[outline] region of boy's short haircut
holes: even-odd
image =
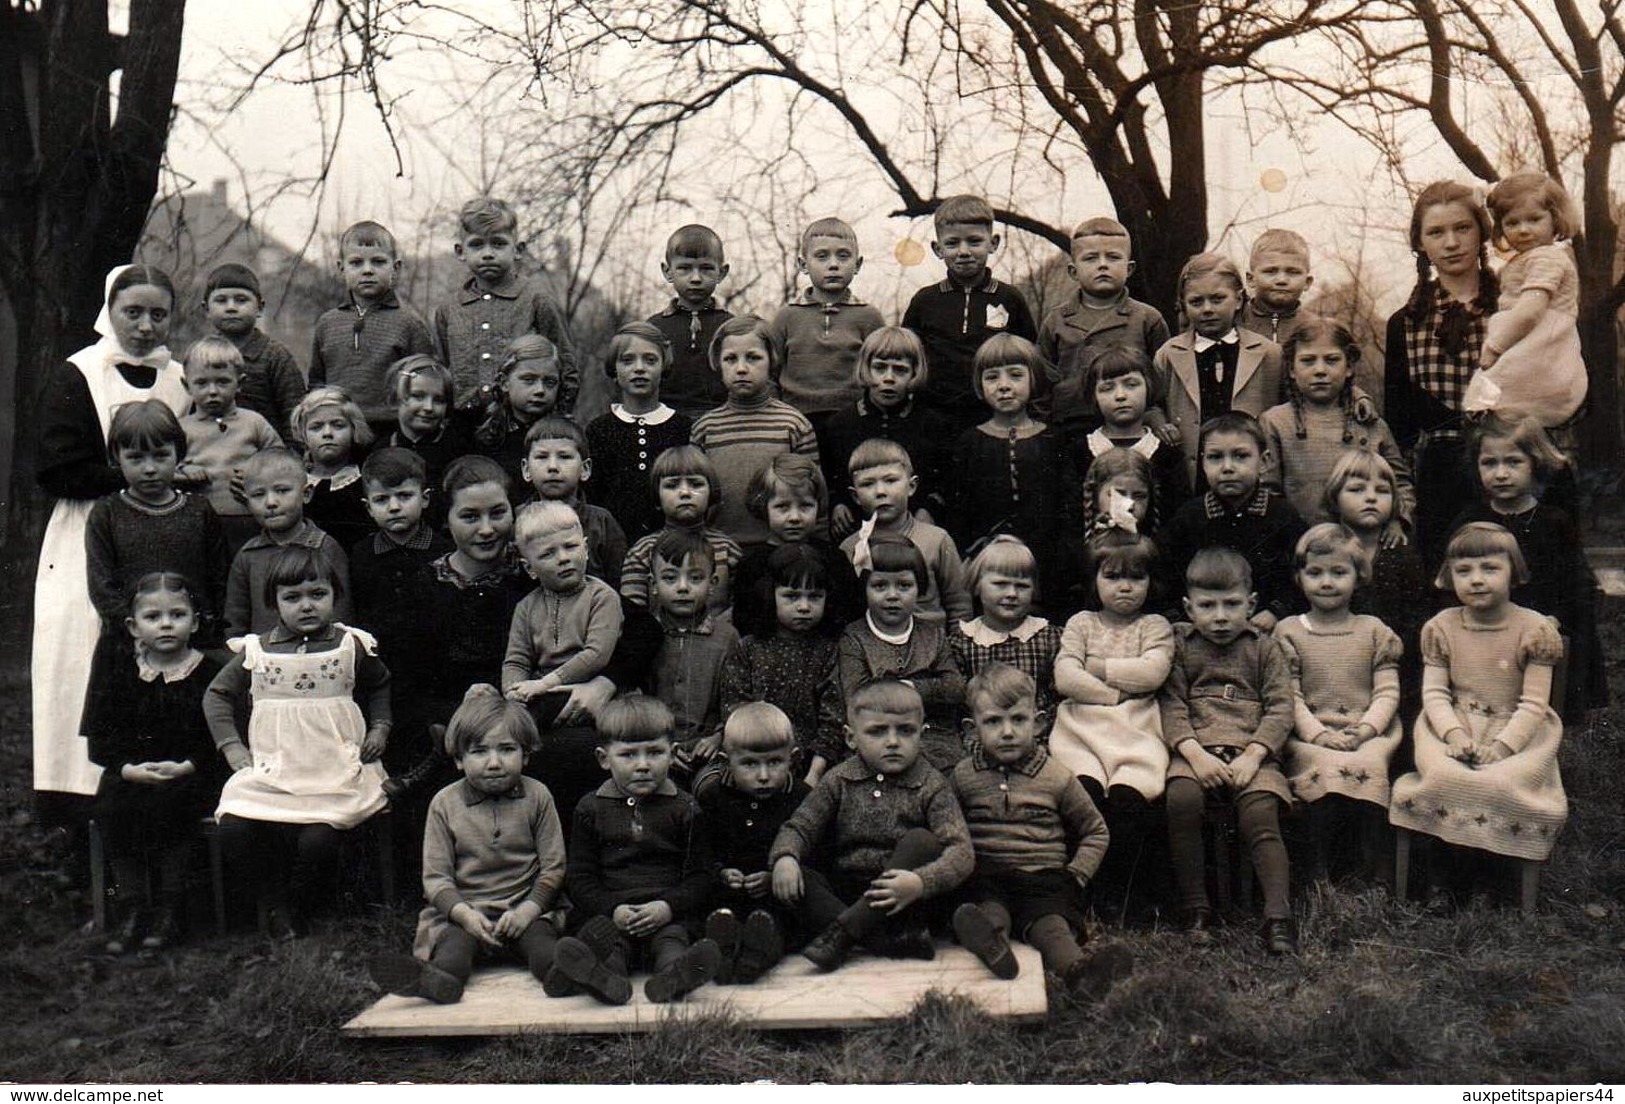
[[[541,746],[539,731],[526,705],[505,698],[501,691],[489,684],[471,685],[447,725],[444,735],[444,753],[454,759],[462,758],[477,738],[495,736],[511,736],[526,753],[537,752]]]
[[[215,266],[209,273],[206,279],[204,297],[206,301],[215,291],[223,289],[239,289],[249,291],[263,303],[263,295],[258,275],[246,265],[228,262]]]
[[[933,226],[938,233],[946,225],[983,225],[991,229],[995,221],[994,212],[985,198],[975,195],[961,194],[945,198],[933,213]]]
[[[597,746],[603,747],[616,743],[636,744],[672,740],[675,727],[675,718],[670,708],[658,698],[637,693],[614,698],[599,709],[595,722]]]
[[[709,541],[698,530],[667,527],[661,531],[652,548],[650,559],[651,567],[660,562],[680,567],[692,560],[710,569],[714,561],[714,554]]]
[[[1249,257],[1249,269],[1256,265],[1260,256],[1267,253],[1286,254],[1302,260],[1307,268],[1310,257],[1308,241],[1301,235],[1288,229],[1271,228],[1264,231],[1255,239]]]
[[[1140,373],[1146,384],[1146,408],[1161,407],[1166,397],[1166,381],[1162,373],[1156,369],[1143,348],[1128,346],[1112,346],[1103,350],[1086,365],[1081,376],[1080,386],[1085,400],[1092,402],[1097,390],[1102,383],[1136,373]]]
[[[965,571],[966,587],[974,594],[983,576],[990,573],[996,573],[1033,580],[1037,578],[1036,558],[1028,545],[1019,538],[1009,534],[1000,534],[993,537],[970,562]]]
[[[334,598],[341,599],[344,595],[343,582],[331,563],[322,557],[318,550],[305,545],[293,544],[283,547],[271,562],[263,587],[262,596],[265,605],[273,609],[277,607],[277,589],[315,581],[325,581],[332,589]]]
[[[720,504],[722,491],[719,476],[714,464],[704,450],[697,446],[689,444],[670,447],[662,451],[651,466],[650,483],[653,492],[658,495],[661,481],[670,477],[698,475],[706,480],[710,489],[708,518],[715,513]]]
[[[339,247],[341,252],[352,245],[381,248],[385,250],[393,257],[398,257],[398,248],[395,237],[388,229],[378,222],[370,220],[364,220],[352,224],[341,233],[339,240]]]
[[[571,528],[582,528],[579,513],[565,502],[548,500],[529,503],[520,508],[515,518],[513,539],[516,545],[521,546],[532,540]]]
[[[660,352],[662,363],[662,375],[670,366],[673,359],[673,349],[670,341],[656,326],[646,321],[638,320],[623,325],[612,336],[604,363],[607,376],[613,381],[617,375],[617,362],[622,353],[626,351],[632,339],[640,339],[653,345]]]
[[[1299,538],[1294,550],[1294,569],[1300,572],[1306,565],[1310,555],[1346,555],[1355,568],[1357,585],[1365,585],[1371,581],[1372,573],[1371,557],[1355,534],[1340,522],[1321,522],[1312,526]]]
[[[362,483],[369,491],[373,488],[392,490],[414,481],[424,488],[427,482],[427,465],[423,457],[414,450],[397,447],[384,447],[369,454],[360,467]]]
[[[440,384],[442,397],[450,404],[455,394],[455,384],[450,370],[429,354],[412,354],[398,360],[391,365],[386,374],[386,391],[394,397],[397,404],[404,402],[413,380],[421,377],[435,380]]]
[[[729,715],[723,729],[721,749],[725,754],[731,750],[755,752],[768,752],[791,748],[795,745],[794,728],[788,716],[777,706],[767,702],[747,702],[734,709]]]
[[[1152,578],[1155,561],[1159,553],[1154,541],[1142,534],[1132,534],[1120,529],[1110,529],[1090,539],[1086,547],[1087,574],[1091,582],[1102,569],[1110,568],[1129,578]]]
[[[1255,442],[1261,455],[1267,451],[1268,444],[1265,432],[1257,418],[1247,412],[1232,410],[1208,419],[1201,424],[1198,436],[1198,459],[1209,437],[1218,434],[1231,434],[1248,436]]]
[[[544,416],[532,424],[525,437],[524,444],[527,454],[538,441],[547,440],[569,440],[574,446],[583,460],[590,460],[590,453],[585,434],[579,425],[571,419],[558,416]]]
[[[1200,549],[1192,558],[1185,571],[1186,590],[1229,591],[1237,588],[1250,593],[1253,589],[1253,572],[1250,564],[1244,556],[1232,549],[1219,546]]]
[[[680,227],[671,234],[666,245],[665,256],[668,262],[674,257],[697,259],[711,259],[721,263],[725,260],[723,244],[718,234],[710,227],[699,224],[688,224]]]
[[[854,724],[859,711],[893,713],[914,713],[924,721],[924,705],[919,693],[914,687],[895,678],[879,678],[864,683],[851,693],[846,704],[846,720],[848,725]]]
[[[1088,237],[1105,237],[1122,238],[1132,247],[1129,233],[1125,226],[1116,219],[1106,216],[1096,216],[1083,220],[1073,230],[1070,238],[1074,251],[1080,239]]]
[[[1442,590],[1451,590],[1451,563],[1454,559],[1506,555],[1512,565],[1514,582],[1519,585],[1527,583],[1531,577],[1527,561],[1515,536],[1505,527],[1489,522],[1472,522],[1464,525],[1453,534],[1446,548],[1444,559],[1434,580],[1435,587]]]
[[[909,572],[914,576],[918,589],[922,593],[928,588],[930,581],[929,569],[921,551],[913,542],[903,538],[887,534],[872,538],[869,544],[870,566],[862,572],[861,578],[865,585],[870,575],[876,572],[891,573]]]
[[[488,235],[501,232],[516,234],[518,227],[517,215],[512,205],[504,200],[482,195],[463,204],[458,213],[458,224],[461,238],[476,234]]]
[[[303,460],[293,451],[285,447],[270,447],[252,454],[241,462],[239,469],[242,481],[246,484],[257,479],[266,479],[276,474],[296,474],[303,480],[306,470]]]
[[[1369,448],[1353,447],[1344,450],[1334,464],[1327,478],[1321,504],[1327,515],[1334,518],[1339,516],[1338,500],[1346,484],[1354,479],[1363,479],[1369,482],[1386,481],[1396,497],[1394,510],[1397,515],[1397,483],[1393,468],[1379,452]]]
[[[362,450],[372,444],[374,436],[359,405],[343,388],[331,385],[314,387],[302,397],[289,416],[289,438],[300,447],[306,447],[305,425],[317,409],[328,406],[338,406],[351,424],[354,450]]]
[[[899,326],[884,326],[868,335],[861,346],[854,368],[854,379],[859,387],[866,389],[872,384],[871,365],[875,359],[907,359],[915,366],[907,387],[909,393],[917,392],[924,386],[929,376],[928,358],[923,342],[912,330]]]
[[[721,374],[720,360],[723,342],[729,338],[750,336],[760,341],[767,354],[770,377],[777,380],[781,366],[779,348],[769,335],[769,325],[767,320],[753,314],[735,315],[724,321],[714,333],[708,348],[708,362],[713,372]]]
[[[766,522],[769,500],[781,491],[810,498],[816,503],[819,517],[827,516],[829,502],[828,489],[818,463],[808,455],[796,453],[781,453],[757,471],[752,477],[748,487],[746,505],[751,515]]]
[[[767,572],[773,588],[779,587],[829,591],[831,581],[827,561],[806,541],[778,546],[768,555]]]
[[[799,244],[801,252],[805,254],[809,240],[817,237],[825,237],[847,242],[858,247],[858,236],[849,224],[839,218],[827,217],[814,220],[803,231]]]
[[[244,358],[235,344],[225,337],[211,334],[197,340],[188,348],[184,360],[184,372],[202,368],[231,368],[239,377],[244,367]]]
[[[877,467],[895,464],[901,465],[912,477],[914,473],[912,459],[904,447],[889,438],[870,438],[861,442],[854,448],[848,461],[848,474],[855,477],[859,472]]]
[[[1036,702],[1036,684],[1031,676],[1015,667],[1002,662],[994,662],[981,669],[967,684],[965,702],[973,717],[979,700],[985,700],[995,708],[1007,709],[1024,700]]]
[[[123,448],[153,449],[167,444],[174,447],[177,461],[184,459],[187,451],[187,439],[178,417],[166,403],[156,398],[119,405],[114,411],[108,435],[108,455],[111,462],[117,466],[119,450]]]
[[[500,486],[505,495],[511,495],[511,479],[503,467],[491,458],[479,455],[466,455],[456,459],[447,467],[442,480],[443,502],[449,510],[457,493],[467,488],[488,483],[494,483]]]
[[[1038,347],[1028,339],[1012,333],[1002,332],[986,339],[978,348],[974,356],[972,378],[973,390],[978,400],[985,400],[981,379],[982,373],[988,369],[1018,364],[1025,366],[1028,370],[1030,385],[1029,401],[1040,398],[1047,392],[1049,384],[1048,364]]]

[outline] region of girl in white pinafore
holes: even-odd
[[[274,935],[298,931],[300,923],[328,901],[341,836],[386,806],[382,754],[391,722],[388,670],[375,654],[376,641],[367,633],[332,621],[336,585],[329,565],[308,547],[292,544],[273,561],[266,587],[278,607],[279,624],[263,636],[252,634],[230,643],[239,652],[211,683],[204,706],[215,741],[234,772],[223,788],[217,812],[225,854],[239,870],[254,870]],[[246,750],[236,726],[236,707],[246,693],[251,701]],[[357,692],[367,701],[370,727],[355,699]]]

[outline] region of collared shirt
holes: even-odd
[[[1060,649],[1062,629],[1042,617],[1030,615],[1012,631],[993,630],[982,618],[960,622],[949,635],[949,643],[959,670],[968,680],[994,662],[1008,663],[1033,678],[1037,687],[1039,708],[1048,711],[1054,703],[1053,666]]]
[[[671,708],[676,721],[676,735],[679,743],[688,744],[712,734],[720,722],[719,697],[722,667],[735,651],[739,637],[730,620],[715,619],[707,612],[696,619],[680,622],[658,609],[655,614],[665,634],[650,672],[652,693]]]
[[[978,740],[968,757],[956,766],[949,779],[965,816],[979,870],[1039,873],[1063,869],[1081,883],[1094,875],[1106,853],[1109,835],[1105,822],[1075,775],[1039,745],[1015,765],[1005,766],[991,759]],[[1076,841],[1071,855],[1067,851],[1068,839]]]
[[[994,278],[991,271],[985,271],[980,282],[964,289],[946,279],[917,291],[905,311],[901,324],[918,334],[925,346],[931,369],[923,392],[936,406],[976,417],[985,416],[986,408],[975,395],[971,381],[975,351],[988,337],[1005,332],[1036,341],[1037,326],[1020,292]]]
[[[403,357],[415,354],[433,354],[434,346],[428,326],[418,312],[403,304],[392,290],[384,298],[364,309],[352,299],[322,314],[315,325],[309,380],[312,387],[329,384],[343,388],[361,407],[368,422],[382,422],[394,418],[396,403],[384,384],[388,368]]]
[[[666,308],[646,320],[658,328],[671,346],[672,361],[661,381],[661,396],[664,402],[692,418],[720,405],[728,394],[719,375],[709,364],[708,349],[716,330],[733,315],[709,299],[697,309],[691,309],[678,298],[672,298]]]
[[[781,367],[778,382],[783,399],[806,415],[834,412],[849,405],[862,391],[854,376],[858,353],[867,336],[886,325],[879,311],[856,298],[848,287],[837,302],[821,301],[809,286],[777,312],[767,327],[769,339],[776,347]]]
[[[209,476],[205,493],[211,506],[219,516],[247,516],[250,512],[245,501],[240,503],[231,492],[230,486],[235,469],[254,454],[267,448],[280,447],[283,443],[277,431],[265,417],[251,410],[235,408],[218,417],[204,414],[194,408],[181,421],[188,445],[184,462],[191,467],[201,468]]]
[[[568,414],[572,409],[581,381],[574,348],[560,307],[535,279],[515,276],[499,288],[485,288],[475,276],[465,281],[455,301],[436,308],[432,315],[433,338],[438,355],[452,373],[459,403],[472,399],[482,387],[492,384],[510,343],[521,335],[536,334],[545,338],[558,349],[561,378],[558,412]]]
[[[642,799],[626,795],[609,779],[577,805],[573,815],[567,875],[571,899],[584,916],[610,915],[619,904],[665,900],[678,920],[701,915],[711,886],[713,867],[709,834],[696,801],[666,778],[655,793]]]
[[[225,634],[229,637],[251,632],[265,633],[280,624],[275,602],[265,602],[264,589],[273,563],[285,547],[300,546],[313,549],[338,581],[334,613],[337,620],[348,621],[353,614],[347,556],[335,540],[307,519],[301,519],[299,527],[280,541],[261,533],[252,537],[240,548],[229,569],[223,615]]]

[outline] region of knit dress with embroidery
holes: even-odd
[[[1282,622],[1275,631],[1291,675],[1299,724],[1285,746],[1285,769],[1294,794],[1303,801],[1315,801],[1331,793],[1387,807],[1389,796],[1389,763],[1403,736],[1395,696],[1387,724],[1380,727],[1376,736],[1350,751],[1335,750],[1302,739],[1308,710],[1316,726],[1340,731],[1365,721],[1373,706],[1373,678],[1380,668],[1397,668],[1403,647],[1397,635],[1374,616],[1356,615],[1345,625],[1331,629],[1315,626],[1301,614]]]
[[[1546,860],[1568,815],[1557,759],[1562,723],[1547,703],[1522,702],[1525,673],[1530,664],[1554,665],[1562,656],[1561,640],[1549,621],[1539,613],[1513,605],[1502,623],[1492,626],[1469,624],[1461,607],[1446,610],[1429,621],[1422,633],[1423,659],[1428,666],[1448,668],[1450,703],[1455,723],[1466,730],[1475,749],[1483,751],[1505,733],[1515,754],[1487,766],[1473,767],[1449,757],[1424,692],[1424,710],[1414,729],[1416,770],[1393,783],[1390,823],[1455,843],[1521,859]],[[1514,722],[1515,712],[1530,710]]]

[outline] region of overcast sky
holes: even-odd
[[[296,0],[195,0],[189,3],[178,102],[184,111],[171,140],[172,188],[190,182],[200,189],[225,176],[234,202],[242,206],[246,190],[264,227],[295,246],[316,229],[312,255],[321,259],[335,229],[360,217],[379,217],[410,242],[436,212],[453,209],[476,190],[468,172],[438,150],[453,135],[478,133],[478,122],[457,114],[440,83],[456,68],[419,59],[410,75],[397,66],[388,76],[394,91],[408,93],[399,107],[406,174],[398,177],[383,126],[362,97],[352,98],[329,186],[320,210],[308,188],[276,193],[291,178],[315,176],[323,127],[307,89],[265,86],[234,113],[222,118],[223,88],[240,84],[240,68],[257,66],[309,6]],[[1407,291],[1414,271],[1403,241],[1410,198],[1398,192],[1370,149],[1331,121],[1310,131],[1308,156],[1283,135],[1247,131],[1236,102],[1216,99],[1208,115],[1211,188],[1210,225],[1220,247],[1245,262],[1247,243],[1265,226],[1283,226],[1304,232],[1315,250],[1316,272],[1324,283],[1340,277],[1338,258],[1352,256],[1365,244],[1367,264],[1392,274],[1383,303],[1390,306]],[[856,224],[868,261],[857,288],[889,314],[898,310],[914,288],[939,276],[930,260],[912,269],[897,262],[895,247],[905,237],[924,241],[929,229],[920,222],[885,217],[896,201],[881,187],[859,198],[843,194],[841,213]],[[1063,191],[1032,201],[1035,213],[1065,225],[1111,209],[1091,169],[1082,161],[1064,180]],[[1463,174],[1441,150],[1426,150],[1427,128],[1422,127],[1413,178]],[[658,300],[658,241],[628,241],[623,250],[649,272],[646,304]],[[701,150],[711,182],[727,185],[726,151]],[[1001,265],[1004,275],[1016,275],[1023,257],[1011,251]],[[721,226],[726,241],[761,228]],[[422,248],[450,248],[438,238],[422,244]]]

